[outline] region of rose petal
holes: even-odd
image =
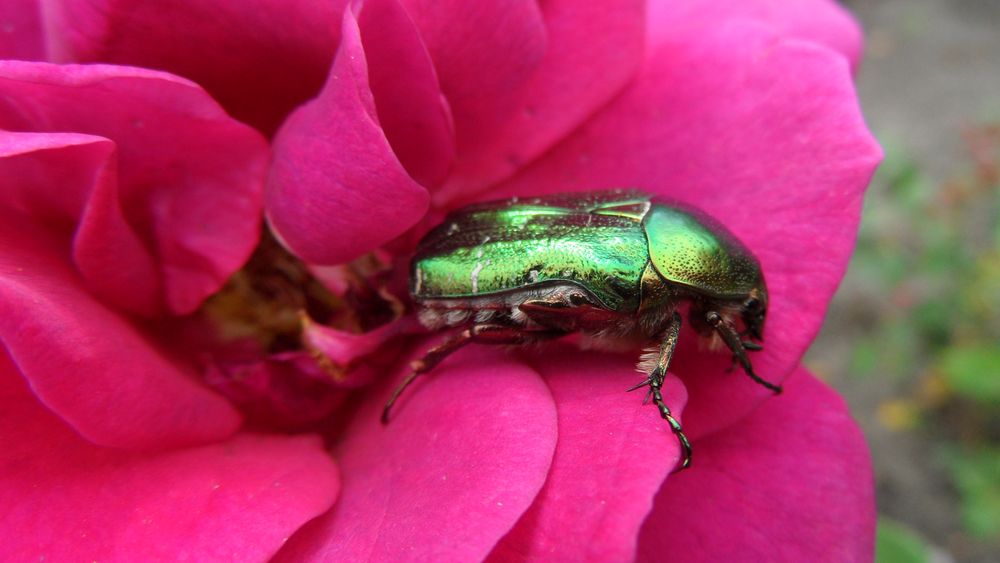
[[[38,0],[4,0],[0,5],[0,59],[40,60],[45,58],[45,48]]]
[[[624,391],[640,377],[634,371],[635,357],[583,352],[570,347],[547,346],[536,365],[551,390],[558,409],[559,435],[552,466],[545,484],[535,501],[510,533],[501,540],[490,556],[494,560],[626,561],[634,558],[639,528],[652,507],[654,495],[680,455],[679,443],[654,406],[642,402],[643,389],[631,394]],[[664,388],[664,395],[674,415],[679,418],[686,395],[679,381],[671,375]]]
[[[136,326],[95,301],[63,258],[65,251],[59,240],[20,217],[4,212],[0,219],[0,339],[39,399],[87,439],[99,445],[133,449],[158,449],[218,440],[235,432],[242,420],[228,402],[196,383],[197,373],[178,365],[153,346]]]
[[[343,404],[348,393],[334,384],[330,375],[321,371],[312,357],[306,353],[296,351],[265,358],[259,357],[241,362],[215,358],[206,366],[204,377],[207,385],[222,394],[240,409],[247,417],[249,424],[269,429],[280,429],[286,431],[299,431],[313,427]]]
[[[316,437],[276,437],[243,435],[221,444],[158,454],[138,454],[94,446],[82,440],[36,402],[7,358],[0,354],[0,469],[0,515],[5,557],[15,560],[193,560],[202,561],[263,560],[272,555],[299,526],[329,508],[338,492],[337,469]]]
[[[365,333],[354,333],[319,324],[307,318],[303,320],[302,342],[307,349],[318,353],[341,367],[350,366],[358,360],[377,351],[397,336],[408,333],[422,332],[421,328],[417,327],[412,315],[391,322]]]
[[[262,186],[269,151],[261,135],[229,118],[199,87],[176,77],[147,70],[105,66],[66,66],[8,61],[0,63],[0,128],[18,131],[71,131],[103,136],[116,142],[118,153],[118,191],[126,221],[137,232],[158,261],[168,311],[180,314],[191,312],[248,258],[259,236]],[[101,263],[108,250],[99,236],[77,241],[76,256],[86,261],[90,252],[97,254],[96,263]]]
[[[272,228],[286,246],[306,261],[318,264],[331,264],[349,261],[399,235],[421,218],[428,206],[428,195],[425,189],[413,181],[394,154],[378,122],[374,101],[368,86],[365,55],[357,22],[353,10],[346,10],[344,18],[341,43],[327,83],[319,97],[298,109],[283,126],[275,141],[275,152],[267,193],[267,214]]]
[[[342,0],[320,2],[305,0],[65,0],[46,3],[46,23],[52,60],[60,62],[103,62],[163,69],[191,79],[203,86],[239,120],[253,124],[268,134],[275,130],[289,111],[315,94],[321,87],[338,40],[340,16],[347,2]]]
[[[638,0],[605,0],[597,2],[580,2],[573,0],[551,0],[541,4],[547,35],[547,47],[543,57],[523,86],[502,83],[490,88],[488,96],[506,98],[503,105],[512,109],[508,112],[495,114],[493,128],[477,119],[463,120],[456,109],[456,125],[459,143],[459,156],[452,178],[434,195],[438,204],[481,191],[494,182],[510,176],[526,163],[546,151],[613,97],[631,80],[642,60],[645,3]],[[498,35],[499,39],[488,48],[510,50],[510,43],[506,36]],[[436,58],[442,77],[451,72]],[[457,80],[465,79],[469,73],[458,71]],[[488,29],[497,30],[496,23],[487,23]]]
[[[119,202],[114,143],[104,138],[70,133],[22,133],[0,132],[0,174],[7,182],[0,198],[0,206],[19,213],[65,237],[65,247],[73,246],[73,261],[92,292],[112,305],[129,312],[151,315],[161,308],[161,288],[156,261],[137,234],[127,223]]]
[[[417,558],[432,561],[481,561],[528,507],[543,484],[551,462],[556,439],[556,421],[551,396],[540,378],[529,368],[503,358],[501,351],[477,349],[451,357],[424,381],[413,385],[397,404],[391,424],[380,425],[380,412],[391,388],[383,385],[370,395],[358,411],[335,453],[341,467],[343,490],[335,509],[301,529],[282,551],[278,560],[403,560]]]
[[[416,181],[425,186],[436,186],[444,180],[450,170],[455,154],[455,142],[449,106],[442,96],[433,64],[418,31],[405,11],[396,0],[366,0],[358,17],[358,24],[363,42],[370,87],[377,109],[378,119],[393,150],[400,162]]]
[[[752,24],[728,24],[682,41],[665,43],[651,55],[645,68],[627,92],[556,149],[492,195],[533,195],[550,192],[634,186],[691,203],[716,217],[753,250],[761,262],[771,296],[763,351],[751,356],[758,374],[779,383],[795,366],[820,327],[826,307],[843,274],[854,243],[864,189],[882,154],[861,119],[845,59],[825,48],[781,38]],[[772,394],[740,373],[723,374],[730,365],[728,355],[699,351],[694,334],[685,329],[672,371],[685,380],[691,399],[685,412],[686,426],[694,435],[730,425]]]
[[[872,469],[868,451],[861,433],[840,396],[801,369],[790,380],[785,394],[768,402],[740,424],[698,441],[693,467],[668,479],[656,499],[654,508],[642,529],[639,546],[640,560],[703,561],[759,560],[780,561],[871,561],[874,555],[875,508]]]
[[[722,22],[737,20],[752,20],[773,28],[782,35],[814,41],[841,53],[856,67],[861,57],[863,38],[858,25],[840,3],[830,0],[786,0],[779,2],[768,0],[671,0],[650,2],[647,18],[647,33],[650,45],[657,46],[663,41],[675,40],[679,37],[697,34],[717,26]]]
[[[517,0],[502,2],[484,2],[476,0],[402,0],[419,28],[432,57],[440,79],[442,92],[447,98],[455,119],[456,135],[465,159],[471,153],[484,150],[504,124],[523,102],[526,90],[545,55],[548,39],[544,15],[536,0]]]

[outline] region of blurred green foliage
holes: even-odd
[[[960,453],[952,458],[952,467],[957,487],[963,500],[962,507],[962,518],[965,529],[976,536],[987,537],[1000,535],[1000,448],[989,448],[983,447]]]
[[[929,437],[928,458],[943,459],[959,496],[964,534],[1000,543],[1000,296],[1000,126],[986,126],[966,133],[969,161],[955,164],[960,173],[942,184],[931,179],[910,157],[889,149],[867,202],[851,273],[857,283],[852,317],[858,329],[849,364],[854,376],[890,377],[898,396],[879,407],[879,422],[895,431],[920,431]],[[928,550],[918,536],[891,520],[882,520],[879,527],[878,560],[883,563],[926,561]]]
[[[878,522],[876,542],[876,562],[881,563],[927,563],[930,559],[928,554],[929,548],[919,535],[897,522],[888,518],[881,517]]]
[[[885,188],[868,200],[851,274],[861,278],[864,290],[872,334],[860,341],[851,362],[854,375],[890,374],[901,378],[922,370],[927,377],[940,377],[949,392],[976,402],[993,403],[1000,399],[1000,179],[1000,127],[978,130],[968,136],[974,163],[970,171],[938,187],[907,156],[889,150],[876,182]]]

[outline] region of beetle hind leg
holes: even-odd
[[[447,357],[470,343],[502,345],[521,345],[548,339],[564,336],[566,332],[549,330],[529,330],[498,324],[480,324],[471,326],[427,351],[421,358],[411,363],[412,372],[397,387],[385,404],[381,418],[382,424],[388,424],[390,417],[390,411],[398,398],[418,377],[431,371]]]

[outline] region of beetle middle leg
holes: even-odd
[[[630,392],[648,384],[650,394],[663,419],[667,421],[681,445],[683,458],[678,470],[690,467],[692,455],[692,447],[679,422],[673,415],[663,399],[661,390],[678,340],[681,327],[681,315],[675,311],[667,328],[659,352],[656,365],[645,381],[629,389]]]
[[[709,311],[704,318],[712,328],[716,331],[733,354],[747,375],[754,381],[777,394],[782,392],[781,386],[768,382],[756,374],[747,355],[747,350],[754,348],[747,347],[732,324],[716,311]]]
[[[522,328],[499,324],[480,324],[471,326],[427,351],[423,357],[411,363],[412,371],[395,390],[386,403],[381,418],[383,424],[388,423],[391,409],[397,399],[410,384],[419,376],[429,372],[448,356],[470,343],[501,345],[521,345],[564,336],[565,331],[549,330],[526,330]]]

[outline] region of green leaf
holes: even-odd
[[[882,516],[878,522],[876,541],[876,563],[924,563],[930,560],[928,547],[918,534],[899,523],[886,517]]]
[[[960,494],[963,523],[969,533],[982,537],[1000,537],[1000,450],[983,448],[966,454],[954,456],[952,462],[953,475]]]
[[[940,358],[938,367],[956,393],[977,401],[987,403],[1000,402],[1000,346],[993,344],[975,344],[952,347],[944,351]]]

